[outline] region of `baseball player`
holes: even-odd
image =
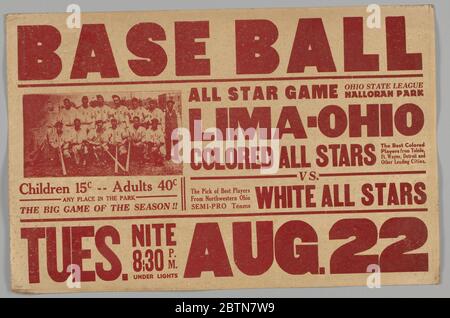
[[[165,131],[164,129],[165,135],[166,156],[166,160],[170,160],[172,144],[171,136],[174,129],[177,129],[179,121],[177,112],[174,108],[174,104],[175,104],[173,100],[169,100],[166,104],[165,121]]]
[[[143,161],[144,159],[146,147],[145,140],[146,130],[141,124],[139,116],[133,116],[133,123],[129,130],[129,136],[131,144],[132,153],[134,157],[138,159],[138,161]]]
[[[161,127],[157,118],[153,118],[151,122],[150,126],[146,132],[145,140],[147,143],[147,158],[151,162],[157,166],[162,166],[166,154],[166,150],[164,145],[165,141],[165,137]]]
[[[128,151],[126,145],[128,141],[129,136],[128,131],[125,127],[119,127],[117,118],[111,118],[111,127],[105,131],[106,133],[108,141],[109,150],[113,153],[115,152],[115,147],[118,147],[118,151],[119,157],[123,159],[124,156],[126,156]]]
[[[67,136],[64,141],[66,142],[63,147],[64,153],[67,151],[72,155],[73,161],[77,166],[81,164],[83,167],[86,166],[86,162],[88,153],[88,147],[87,138],[88,138],[86,130],[82,128],[82,124],[80,119],[76,118],[74,121],[74,126],[72,130],[68,131]]]
[[[106,165],[106,156],[105,151],[108,150],[108,140],[107,135],[105,132],[104,123],[101,119],[97,119],[95,125],[96,123],[96,128],[90,131],[88,137],[88,142],[90,145],[90,152],[94,155],[96,162],[103,166]]]

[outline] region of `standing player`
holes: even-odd
[[[128,128],[129,126],[128,109],[124,104],[120,97],[118,95],[114,95],[112,96],[113,102],[111,108],[110,118],[114,118],[117,119],[118,125],[119,127],[124,128]]]
[[[134,97],[131,99],[131,103],[130,108],[128,113],[129,117],[129,121],[134,124],[134,117],[138,117],[140,121],[141,124],[143,120],[143,114],[139,101],[136,97]]]
[[[153,119],[157,119],[158,123],[164,127],[164,113],[161,109],[157,107],[157,101],[154,99],[150,99],[149,102],[148,108],[145,110],[144,115],[144,122],[148,123],[148,126],[151,126],[151,123]]]
[[[52,102],[48,101],[47,106],[47,119],[46,124],[47,128],[49,128],[53,129],[56,122],[61,120],[60,110],[56,107],[54,105]]]
[[[93,108],[89,106],[89,100],[87,96],[83,96],[81,101],[81,105],[77,110],[77,114],[76,118],[80,119],[81,123],[81,128],[88,134],[89,130],[93,125],[94,120],[95,116],[95,113]]]
[[[174,108],[174,104],[175,104],[173,100],[169,100],[166,105],[165,120],[165,136],[166,156],[166,160],[170,160],[171,156],[172,142],[171,137],[173,130],[178,128],[178,115],[175,109]]]
[[[90,103],[95,105],[95,122],[99,121],[100,119],[105,125],[108,121],[109,113],[109,107],[106,107],[105,104],[104,99],[102,95],[97,95],[95,100]]]
[[[74,104],[67,98],[66,97],[63,101],[63,109],[60,110],[60,119],[65,126],[73,126],[73,122],[75,115],[76,110],[75,109]]]

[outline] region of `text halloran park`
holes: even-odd
[[[380,273],[381,285],[430,284],[439,282],[439,218],[436,143],[436,102],[434,9],[430,6],[385,6],[381,8],[381,28],[370,29],[366,24],[366,7],[91,13],[83,13],[79,30],[66,27],[67,14],[14,14],[7,17],[11,258],[12,287],[15,291],[35,293],[134,290],[178,290],[365,285],[373,271]]]

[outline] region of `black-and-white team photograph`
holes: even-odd
[[[182,165],[173,163],[170,158],[172,144],[171,137],[172,131],[179,127],[181,119],[181,92],[144,92],[120,93],[108,94],[57,94],[51,95],[35,94],[23,96],[24,139],[24,177],[71,176],[143,175],[173,175],[182,173]]]

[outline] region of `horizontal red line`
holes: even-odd
[[[290,174],[286,175],[270,175],[264,176],[266,175],[250,176],[214,176],[196,177],[192,177],[189,179],[194,180],[224,180],[245,179],[268,179],[295,178],[298,176],[295,174]]]
[[[29,202],[46,201],[59,201],[62,199],[60,198],[41,198],[39,199],[19,199],[19,201],[24,202]]]
[[[396,212],[400,213],[409,212],[426,212],[429,210],[425,208],[411,208],[409,209],[386,209],[364,210],[347,210],[325,211],[318,211],[276,212],[248,213],[206,214],[183,214],[161,215],[130,216],[104,217],[92,217],[58,218],[36,219],[21,219],[20,222],[25,223],[61,222],[95,221],[116,220],[130,220],[153,219],[171,219],[194,218],[213,218],[236,217],[241,217],[288,216],[314,215],[331,214],[350,214],[385,213],[392,213]]]
[[[410,78],[423,77],[423,74],[387,74],[383,75],[355,75],[333,76],[314,76],[292,77],[282,77],[252,78],[240,78],[204,79],[157,80],[151,81],[126,81],[104,82],[94,82],[62,83],[47,83],[25,84],[18,84],[18,88],[48,87],[80,86],[92,86],[115,85],[121,85],[166,84],[204,83],[213,83],[236,82],[263,81],[282,81],[305,80],[327,80],[350,79],[373,79],[396,78]]]
[[[383,171],[381,172],[365,172],[345,173],[322,173],[318,175],[321,177],[328,177],[349,176],[364,176],[383,175],[403,175],[422,174],[426,174],[426,171],[393,171],[385,172],[387,171]]]
[[[144,198],[175,198],[178,196],[176,195],[149,195],[147,196],[136,196],[137,199]]]

